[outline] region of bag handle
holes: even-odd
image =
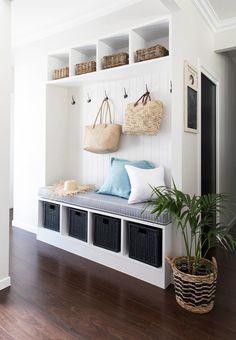
[[[134,106],[137,106],[140,100],[142,100],[142,104],[145,105],[146,105],[148,100],[151,101],[151,98],[150,93],[151,92],[147,91],[134,103]]]
[[[94,121],[93,128],[95,128],[95,126],[99,117],[100,117],[100,124],[102,124],[103,120],[103,116],[105,119],[105,126],[107,126],[107,115],[110,119],[110,124],[112,124],[111,112],[110,105],[108,99],[105,98],[102,102],[97,114]]]
[[[108,98],[106,101],[106,109],[105,118],[104,123],[105,121],[105,128],[107,125],[107,117],[109,120],[108,124],[112,124],[112,119],[111,110]]]

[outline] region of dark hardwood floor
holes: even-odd
[[[178,306],[175,301],[173,287],[163,290],[130,277],[118,272],[37,241],[35,235],[12,227],[11,234],[11,251],[10,268],[12,280],[12,286],[0,292],[0,339],[54,339],[133,339],[137,340],[146,339],[199,339],[203,340],[216,339],[232,340],[236,338],[236,255],[225,256],[220,255],[219,266],[219,278],[215,308],[211,313],[204,315],[191,314]]]

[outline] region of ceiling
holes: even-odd
[[[216,32],[227,30],[234,28],[236,28],[236,0],[191,0],[196,6],[200,11],[202,15],[205,19],[213,31]]]
[[[236,18],[236,0],[208,0],[210,4],[214,10],[219,20],[224,20],[234,18]]]
[[[152,8],[160,10],[160,13],[164,13],[166,9],[160,0],[117,0],[113,1],[109,0],[12,0],[12,41],[13,45],[18,45],[47,37],[58,32],[69,29],[75,26],[123,9],[126,9],[125,15],[138,15],[142,18],[145,17],[147,10],[152,11]],[[139,12],[137,13],[130,10],[134,7],[131,6],[140,5]],[[143,10],[140,10],[142,3],[143,5]],[[129,6],[130,13],[127,11]]]

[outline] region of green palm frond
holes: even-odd
[[[177,228],[181,229],[182,234],[184,241],[187,256],[190,257],[192,254],[199,261],[201,256],[206,256],[208,251],[213,247],[217,246],[221,247],[227,251],[234,251],[236,248],[236,241],[232,235],[229,227],[225,226],[215,218],[220,215],[220,216],[224,215],[232,199],[230,195],[219,193],[221,194],[211,194],[200,196],[195,195],[191,196],[177,189],[177,188],[173,180],[173,188],[161,187],[152,187],[152,194],[144,209],[149,208],[151,213],[154,214],[157,220],[163,211],[168,211]],[[202,253],[203,247],[207,244],[207,249],[204,255]]]

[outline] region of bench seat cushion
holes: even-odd
[[[169,214],[166,212],[162,213],[156,222],[154,216],[150,212],[151,208],[146,209],[143,213],[144,204],[142,203],[129,205],[127,199],[122,198],[114,196],[98,194],[94,192],[82,193],[72,196],[58,197],[52,196],[47,187],[39,189],[39,197],[42,198],[60,202],[90,209],[98,210],[98,211],[110,213],[136,219],[155,223],[165,225],[169,224],[171,221]]]

